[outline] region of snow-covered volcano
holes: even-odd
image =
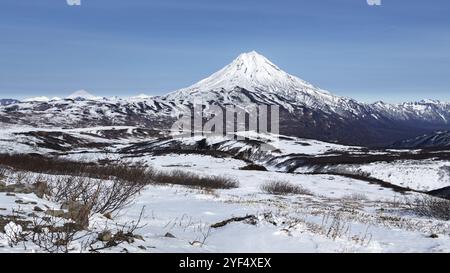
[[[265,57],[255,51],[246,53],[242,53],[228,65],[219,71],[191,86],[174,92],[165,97],[169,100],[189,101],[195,98],[207,101],[216,100],[218,95],[224,96],[226,100],[235,97],[241,97],[234,91],[241,89],[251,92],[263,102],[273,102],[288,101],[292,103],[301,103],[310,106],[318,106],[346,104],[348,99],[332,95],[327,91],[320,89],[305,81],[284,71]]]
[[[94,100],[98,100],[102,99],[102,97],[98,97],[93,95],[87,91],[83,89],[81,90],[76,91],[67,97],[67,99],[77,99]]]
[[[266,58],[255,51],[247,53],[244,53],[240,55],[231,63],[209,77],[187,88],[181,90],[175,93],[181,95],[181,93],[189,94],[196,92],[207,92],[213,90],[219,90],[223,89],[230,90],[239,87],[252,91],[262,91],[272,93],[285,93],[301,91],[307,93],[324,96],[329,95],[328,92],[316,88],[311,84],[285,72]]]

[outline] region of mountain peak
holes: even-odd
[[[241,53],[240,55],[252,55],[264,57],[265,56],[263,56],[256,51],[255,50],[251,50],[253,51]]]
[[[67,97],[69,99],[79,99],[96,100],[100,98],[93,95],[87,91],[83,89],[81,90],[76,91]]]
[[[266,63],[272,64],[266,57],[262,55],[255,51],[251,51],[251,52],[242,53],[234,60],[237,61],[244,62],[249,64],[252,63],[260,63],[258,64],[263,65]]]
[[[202,91],[208,91],[225,89],[226,90],[231,90],[237,87],[243,88],[250,91],[261,90],[269,92],[276,92],[289,89],[297,88],[302,89],[306,87],[312,88],[313,86],[298,78],[290,75],[282,70],[264,56],[255,51],[244,53],[241,54],[229,64],[209,77],[183,90]]]
[[[240,70],[244,72],[244,75],[248,76],[252,78],[259,76],[269,76],[273,75],[275,76],[278,72],[282,72],[282,70],[265,57],[255,51],[250,51],[252,52],[244,53],[240,54],[229,66],[235,66],[235,70]]]
[[[48,97],[44,96],[36,96],[38,97],[33,97],[27,98],[22,100],[22,102],[47,102],[51,100]]]
[[[209,97],[211,91],[231,91],[237,88],[242,88],[252,92],[271,94],[274,96],[281,96],[294,101],[302,101],[307,103],[311,102],[312,97],[320,98],[320,100],[335,100],[335,98],[328,92],[315,87],[311,84],[299,78],[287,73],[262,55],[255,51],[244,53],[241,54],[229,64],[217,72],[193,85],[189,87],[173,92],[167,96],[169,99],[184,100],[193,95],[204,98]]]
[[[150,96],[146,94],[142,93],[136,96],[133,96],[128,99],[132,100],[148,100],[153,98],[153,96]]]

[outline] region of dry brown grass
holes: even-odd
[[[228,177],[222,176],[212,176],[214,175],[206,176],[201,176],[197,174],[189,172],[178,170],[174,170],[169,172],[159,172],[154,175],[154,181],[159,184],[171,184],[180,185],[205,189],[226,189],[236,188],[240,185],[236,180]]]
[[[83,176],[101,179],[110,179],[114,177],[118,179],[132,182],[149,183],[152,177],[152,170],[147,168],[126,166],[113,164],[104,166],[93,163],[80,162],[52,157],[46,157],[38,155],[26,155],[20,154],[14,155],[4,154],[0,154],[0,165],[7,166],[20,171],[47,174],[62,175]]]
[[[286,181],[272,181],[262,185],[261,188],[264,192],[271,194],[282,195],[294,194],[307,195],[312,195],[312,194],[309,190],[304,188],[304,187],[298,185],[294,185]]]
[[[240,168],[240,170],[259,171],[267,171],[267,169],[263,166],[255,164],[250,164],[246,166]]]
[[[46,157],[38,155],[12,155],[2,154],[0,157],[0,166],[7,166],[24,173],[29,172],[45,174],[70,176],[59,184],[67,186],[66,193],[74,188],[82,188],[78,191],[87,191],[87,187],[93,186],[92,183],[80,183],[77,179],[91,178],[112,181],[115,189],[122,184],[122,188],[130,188],[134,189],[152,184],[172,184],[205,189],[229,189],[238,187],[239,183],[234,179],[228,177],[211,175],[203,176],[189,172],[179,170],[169,171],[155,171],[154,169],[142,166],[130,166],[114,164],[106,165],[101,165],[93,163],[80,162],[50,157]],[[57,191],[64,190],[62,188]]]
[[[417,215],[427,217],[434,218],[446,221],[450,221],[450,201],[445,199],[438,198],[430,196],[425,196],[419,197],[411,201],[408,199],[407,204],[412,211]]]

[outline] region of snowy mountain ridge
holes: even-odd
[[[430,134],[427,134],[410,139],[399,141],[389,146],[396,149],[433,149],[438,148],[436,149],[449,148],[450,146],[450,131],[437,131]]]
[[[77,99],[94,100],[101,100],[104,98],[102,97],[98,97],[93,95],[87,91],[83,89],[81,90],[76,91],[67,97],[65,98],[70,99]]]
[[[255,51],[247,53],[243,53],[237,57],[234,61],[209,77],[200,81],[192,86],[173,92],[167,96],[171,98],[177,98],[184,94],[201,93],[213,90],[217,91],[223,89],[230,90],[236,87],[240,87],[250,91],[260,91],[271,93],[285,93],[294,90],[299,90],[316,95],[328,96],[331,94],[326,91],[319,90],[309,83],[301,79],[291,75],[285,72],[266,58]]]
[[[355,103],[353,100],[333,95],[329,92],[316,87],[309,83],[295,76],[289,74],[282,70],[276,65],[266,58],[255,51],[240,54],[234,61],[209,77],[200,81],[192,86],[175,91],[164,97],[168,100],[177,101],[192,101],[195,99],[206,101],[218,100],[217,93],[222,93],[225,98],[231,98],[231,103],[233,97],[241,97],[240,94],[229,94],[234,92],[237,87],[253,93],[261,102],[270,103],[276,103],[281,105],[288,109],[293,109],[290,104],[302,104],[311,107],[319,108],[330,111],[333,108],[339,108],[340,105]]]
[[[206,101],[217,101],[221,100],[231,103],[238,103],[232,98],[237,98],[245,103],[249,102],[235,90],[241,88],[252,93],[254,99],[261,103],[278,104],[291,111],[298,105],[319,109],[327,113],[337,114],[345,117],[354,116],[371,116],[378,119],[384,116],[400,119],[420,118],[423,114],[435,119],[442,119],[446,124],[449,119],[450,103],[445,103],[435,100],[423,100],[419,102],[410,102],[398,104],[392,104],[381,102],[371,104],[361,103],[352,99],[334,95],[282,70],[266,58],[255,51],[240,55],[231,63],[209,77],[189,87],[171,93],[164,97],[170,101],[193,101],[194,99]]]
[[[15,99],[0,99],[0,106],[4,106],[16,103],[17,103],[21,102]]]
[[[353,99],[334,95],[282,70],[269,60],[255,51],[247,53],[242,53],[236,59],[219,71],[189,87],[172,92],[164,96],[149,96],[142,94],[126,98],[112,97],[97,97],[84,90],[76,91],[65,99],[79,99],[111,102],[118,101],[122,103],[154,100],[167,102],[172,101],[178,104],[189,104],[194,101],[232,103],[233,104],[246,104],[252,101],[261,103],[278,104],[291,111],[298,105],[319,109],[327,113],[337,114],[345,117],[352,116],[370,116],[377,118],[384,116],[399,119],[420,119],[422,115],[446,123],[450,122],[450,102],[444,102],[429,99],[416,102],[409,102],[394,104],[387,103],[380,101],[370,104],[359,102]],[[61,100],[58,98],[37,97],[23,100],[24,102],[46,102],[54,100]],[[252,94],[251,98],[242,92],[244,90]]]
[[[409,138],[435,130],[450,130],[450,102],[442,102],[434,100],[427,100],[397,104],[378,102],[372,104],[362,103],[352,99],[334,95],[284,71],[263,56],[254,51],[239,55],[236,59],[219,71],[191,86],[162,96],[154,96],[140,95],[128,98],[110,97],[97,97],[82,89],[63,99],[51,99],[39,97],[0,107],[0,121],[9,123],[36,124],[40,126],[101,126],[105,125],[168,126],[182,113],[192,108],[193,104],[200,102],[206,105],[206,110],[212,105],[223,107],[233,105],[244,109],[250,105],[280,105],[280,129],[282,134],[347,144],[364,145],[368,143],[385,144]]]

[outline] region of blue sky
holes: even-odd
[[[0,97],[65,96],[78,89],[86,89],[97,95],[108,96],[116,95],[125,96],[143,93],[154,95],[163,94],[189,85],[205,77],[226,65],[242,52],[256,50],[288,72],[336,94],[368,102],[379,100],[391,102],[407,101],[428,98],[450,100],[450,0],[383,0],[381,7],[368,6],[365,0],[226,0],[82,0],[82,6],[68,6],[65,0],[1,0],[0,7]]]

